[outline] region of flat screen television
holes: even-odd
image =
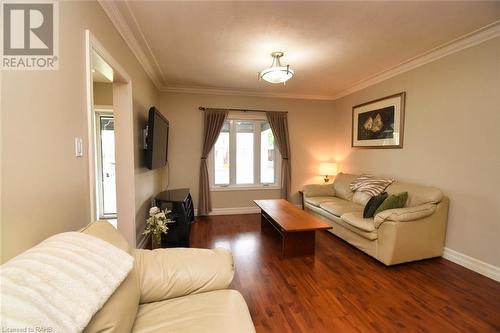
[[[148,124],[146,142],[147,146],[146,159],[146,164],[149,169],[157,169],[165,166],[167,162],[168,145],[169,123],[167,119],[154,106],[149,109]]]

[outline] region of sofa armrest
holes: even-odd
[[[375,215],[374,220],[375,228],[379,228],[380,225],[385,221],[402,222],[411,221],[423,218],[432,215],[436,209],[436,204],[430,204],[430,203],[413,207],[409,207],[394,209],[385,210]]]
[[[308,184],[303,187],[303,193],[304,197],[311,197],[330,196],[335,196],[335,190],[333,184],[322,185],[318,184]]]
[[[169,249],[144,250],[140,249],[133,250],[140,284],[140,303],[146,303],[159,301],[181,296],[228,288],[233,278],[234,272],[234,266],[231,252],[225,249],[208,249],[173,248]]]

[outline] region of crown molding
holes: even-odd
[[[194,86],[165,86],[160,89],[161,92],[177,93],[198,94],[220,95],[241,96],[250,96],[257,97],[278,98],[301,99],[324,100],[333,100],[332,96],[320,95],[298,94],[285,93],[273,92],[264,92],[252,90],[239,89],[219,88],[210,88]]]
[[[160,90],[164,83],[163,75],[160,67],[149,46],[134,16],[126,2],[119,2],[102,0],[98,0],[100,5],[135,56],[155,86]]]
[[[157,88],[162,92],[200,94],[245,96],[299,99],[326,100],[336,100],[381,82],[452,54],[481,43],[500,36],[500,19],[486,26],[409,59],[399,64],[359,81],[347,89],[329,95],[297,94],[270,92],[265,92],[253,90],[212,87],[166,85],[165,77],[134,16],[126,2],[121,2],[97,0],[142,66]]]
[[[262,92],[239,89],[211,88],[201,87],[179,86],[163,86],[160,90],[164,92],[189,93],[223,95],[252,96],[261,97],[290,98],[301,99],[328,100],[336,100],[348,95],[389,79],[442,58],[487,41],[500,36],[500,21],[496,21],[484,27],[462,36],[428,51],[407,60],[399,64],[360,81],[349,88],[332,95],[312,95]]]
[[[399,64],[360,81],[349,88],[342,91],[331,96],[331,100],[335,100],[366,88],[419,67],[478,44],[500,36],[500,20],[492,23],[484,27],[462,36],[407,60]]]

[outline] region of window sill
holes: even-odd
[[[249,191],[270,190],[280,190],[281,188],[280,186],[274,185],[267,186],[257,185],[253,185],[249,186],[225,186],[211,187],[210,190],[212,192],[234,191],[246,191],[251,190]]]

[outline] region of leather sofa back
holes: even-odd
[[[351,201],[353,198],[354,192],[350,189],[350,185],[353,181],[359,177],[358,175],[355,175],[343,173],[340,173],[335,176],[334,183],[333,183],[335,191],[335,196],[343,199]]]
[[[396,181],[385,190],[390,194],[404,192],[408,192],[408,199],[405,207],[413,207],[429,203],[436,204],[442,200],[443,196],[442,191],[434,187],[424,186]],[[339,173],[335,178],[333,185],[335,189],[335,196],[346,200],[353,201],[353,197],[355,193],[351,191],[350,184],[360,176],[358,175],[349,174],[343,173]],[[358,200],[354,200],[356,203],[361,204]]]
[[[84,333],[99,332],[130,332],[134,323],[138,309],[140,297],[140,289],[136,265],[134,262],[134,267],[127,277],[111,296],[103,306],[93,317],[85,329]],[[89,225],[80,232],[82,232],[102,239],[130,254],[132,253],[132,249],[128,243],[124,238],[112,225],[105,221],[98,221]]]
[[[424,186],[396,181],[396,182],[390,185],[386,190],[387,193],[391,194],[403,192],[408,192],[408,199],[406,203],[405,207],[413,207],[418,206],[429,203],[436,204],[440,202],[443,197],[443,193],[438,189],[434,187]]]

